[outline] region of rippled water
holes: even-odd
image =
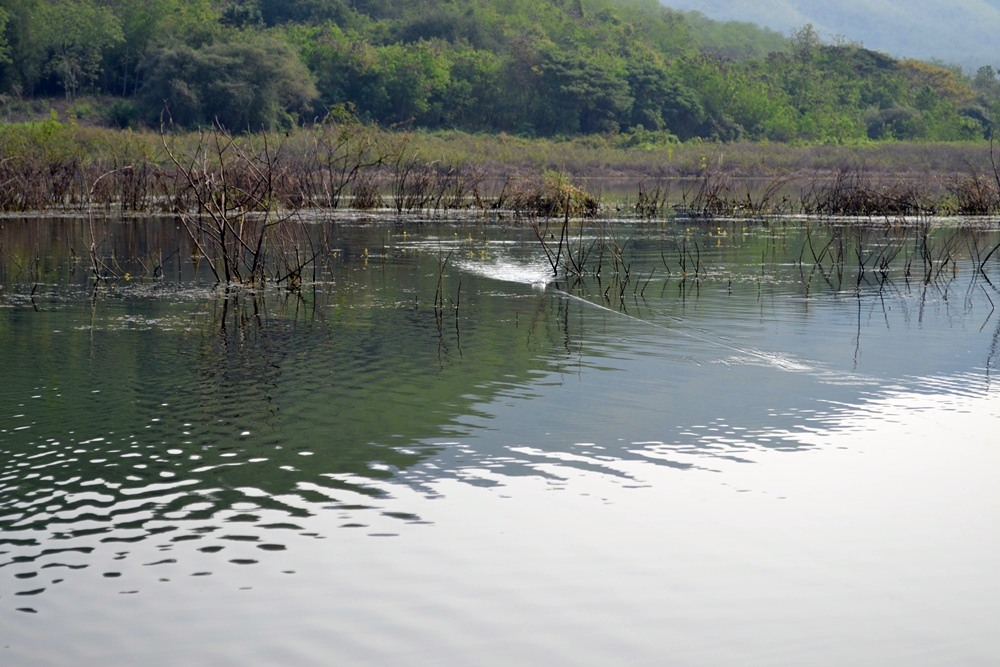
[[[955,263],[925,285],[910,231],[850,231],[871,248],[893,233],[907,239],[888,279],[852,269],[816,274],[805,248],[836,227],[805,222],[635,225],[608,230],[623,248],[631,279],[590,276],[582,283],[555,277],[531,230],[474,225],[335,225],[337,255],[330,272],[301,292],[230,293],[210,287],[181,262],[162,275],[90,287],[72,222],[53,221],[20,235],[0,236],[0,350],[0,664],[20,665],[102,664],[729,665],[997,664],[1000,658],[994,627],[1000,609],[997,372],[1000,266],[974,271],[974,245],[992,240],[990,225],[972,242],[943,223],[932,249],[954,247]],[[173,232],[151,222],[128,241],[146,255]]]

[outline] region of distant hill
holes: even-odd
[[[601,134],[606,141],[652,147],[695,139],[844,143],[885,140],[981,141],[1000,130],[1000,77],[992,67],[968,77],[950,67],[885,54],[890,47],[866,37],[874,32],[887,39],[906,35],[907,26],[938,26],[954,33],[952,14],[979,30],[956,44],[984,44],[993,5],[954,4],[871,0],[873,9],[861,8],[860,0],[843,0],[835,12],[801,0],[779,0],[781,20],[794,29],[813,21],[814,29],[782,33],[742,21],[714,21],[699,12],[667,8],[658,0],[153,0],[0,0],[0,109],[47,97],[104,96],[106,121],[121,127],[158,127],[165,120],[185,129],[219,123],[232,130],[285,129],[330,118],[351,117],[383,126],[551,137]],[[911,39],[942,58],[948,40]],[[66,113],[78,118],[92,113],[82,101]],[[699,9],[711,8],[714,0],[699,0]],[[845,40],[830,39],[833,31],[845,33]]]
[[[1000,53],[995,46],[1000,30],[1000,0],[780,0],[764,3],[753,0],[662,0],[664,5],[675,9],[700,11],[710,18],[751,22],[786,34],[810,22],[826,40],[841,37],[849,41],[862,43],[865,47],[903,58],[931,59],[961,66],[970,74],[983,65],[1000,66]]]

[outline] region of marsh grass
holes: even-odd
[[[269,196],[272,207],[374,210],[386,206],[397,213],[467,211],[510,211],[517,217],[562,216],[568,199],[558,189],[567,183],[575,189],[568,201],[571,215],[588,216],[625,210],[642,219],[666,218],[679,211],[703,217],[797,213],[820,215],[892,216],[933,214],[990,215],[1000,212],[1000,184],[991,146],[984,144],[922,144],[892,143],[849,146],[800,146],[769,144],[695,142],[642,148],[629,147],[613,136],[555,140],[496,135],[387,131],[342,115],[284,134],[230,136],[231,147],[248,155],[260,153],[262,144],[283,147],[279,168],[269,173]],[[0,211],[81,210],[89,206],[117,212],[190,211],[201,206],[183,169],[169,155],[199,152],[204,133],[169,133],[170,152],[157,134],[83,127],[54,120],[0,125]],[[631,178],[631,193],[600,198],[580,185],[587,179],[617,176]],[[230,168],[227,179],[244,190],[255,177]]]

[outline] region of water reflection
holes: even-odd
[[[0,430],[0,517],[5,567],[19,583],[14,599],[33,597],[66,579],[50,573],[85,568],[113,552],[115,561],[148,560],[150,544],[163,556],[142,565],[176,572],[180,563],[204,576],[223,564],[252,565],[287,547],[288,536],[324,539],[301,522],[319,512],[338,515],[342,527],[377,535],[393,534],[422,518],[391,504],[392,481],[398,472],[432,456],[444,446],[428,442],[462,417],[478,414],[475,405],[489,395],[487,378],[504,376],[511,387],[529,378],[532,355],[547,343],[537,319],[549,296],[534,294],[492,320],[499,330],[471,323],[441,330],[425,295],[413,289],[425,267],[403,258],[383,270],[414,274],[387,289],[369,290],[369,280],[346,272],[338,289],[289,294],[202,293],[200,302],[185,291],[155,300],[142,291],[105,294],[96,302],[51,296],[40,313],[14,303],[3,338],[8,358],[39,361],[14,367],[3,390],[5,411]],[[468,307],[489,316],[505,294],[485,299],[468,298]],[[473,352],[454,355],[460,334]],[[102,574],[117,581],[122,568],[112,567]]]
[[[68,275],[60,260],[25,281],[14,271],[15,294],[5,294],[0,336],[8,366],[0,393],[0,569],[9,609],[40,611],[47,591],[89,568],[124,594],[147,590],[152,583],[213,575],[225,568],[267,564],[294,572],[294,551],[306,542],[337,538],[338,528],[374,537],[396,536],[435,524],[434,507],[412,499],[441,497],[444,484],[455,482],[504,493],[529,477],[555,489],[575,489],[587,477],[622,491],[650,487],[663,471],[725,475],[734,467],[761,463],[777,453],[852,447],[858,430],[889,422],[933,421],[944,407],[921,407],[920,396],[996,399],[991,381],[1000,329],[993,311],[990,280],[959,260],[947,281],[848,280],[808,279],[794,257],[801,252],[801,231],[788,227],[753,233],[731,225],[727,230],[653,227],[631,241],[633,271],[644,276],[644,289],[607,290],[608,278],[547,284],[538,252],[515,231],[479,230],[464,237],[451,229],[434,230],[431,240],[386,240],[384,230],[349,230],[338,242],[338,260],[311,290],[223,291],[190,280],[124,283],[92,292],[88,279],[54,281],[39,292],[29,286]],[[703,252],[698,276],[682,276],[663,257],[660,237],[698,242]],[[969,436],[986,439],[989,429],[976,424]],[[963,290],[956,276],[972,276]]]

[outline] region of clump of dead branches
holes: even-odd
[[[173,145],[165,132],[161,133],[163,148],[177,172],[182,185],[176,194],[179,205],[177,213],[197,251],[197,260],[204,261],[219,282],[254,285],[270,281],[300,284],[302,270],[322,251],[302,224],[297,224],[297,209],[283,208],[276,196],[276,184],[282,180],[286,166],[281,145],[274,145],[267,134],[237,137],[218,126],[210,131],[203,132],[194,146],[180,149]]]

